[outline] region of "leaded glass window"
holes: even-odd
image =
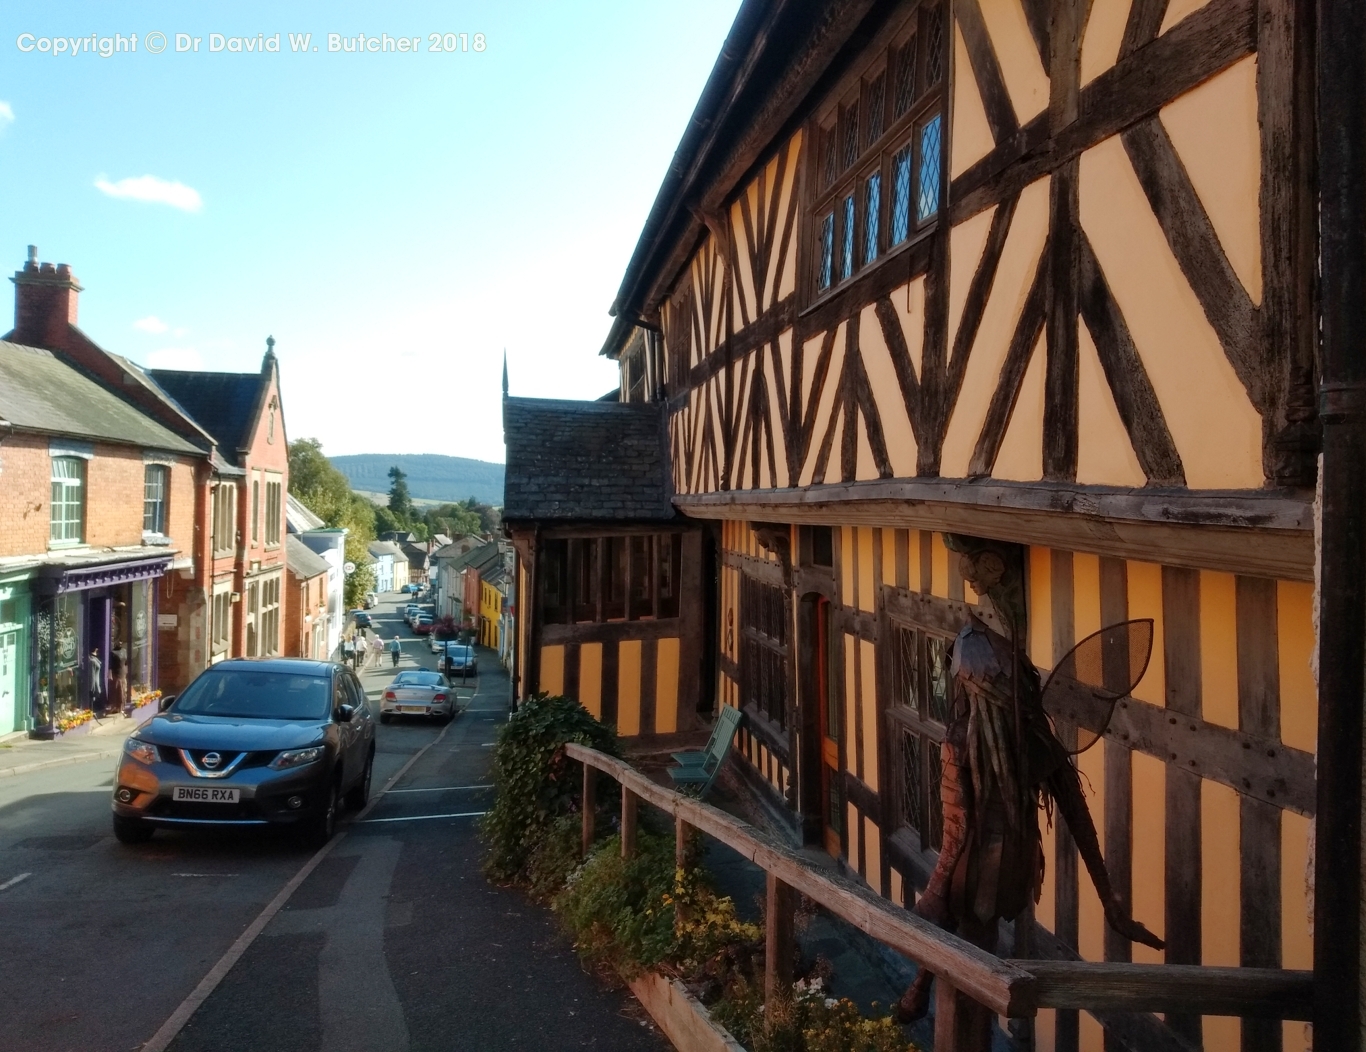
[[[867,113],[864,149],[872,147],[881,137],[885,129],[885,75],[879,74],[866,87]]]
[[[817,281],[817,286],[820,291],[829,288],[833,279],[834,227],[834,213],[829,213],[822,219],[819,243],[819,259]]]
[[[864,239],[863,259],[866,264],[877,258],[879,248],[878,239],[881,208],[881,171],[869,175],[865,183],[864,206]]]
[[[927,40],[926,45],[926,76],[927,86],[939,83],[943,76],[944,56],[944,15],[942,6],[937,6],[928,10],[926,17]]]
[[[788,669],[791,611],[788,593],[784,589],[763,583],[742,574],[740,593],[740,685],[743,705],[782,729],[787,729],[789,717]]]
[[[854,269],[855,223],[856,208],[854,195],[851,193],[844,198],[841,208],[841,251],[840,280],[848,279],[852,274]]]
[[[86,466],[82,457],[60,456],[51,459],[50,541],[54,543],[75,543],[83,540],[84,525]]]
[[[941,167],[941,116],[936,114],[921,127],[919,135],[919,149],[920,159],[917,183],[917,221],[922,222],[935,215],[938,209]]]
[[[917,39],[913,34],[908,41],[895,53],[895,88],[893,112],[895,118],[899,118],[909,110],[916,97]]]
[[[910,233],[910,210],[911,186],[912,149],[908,144],[894,155],[892,161],[892,195],[889,243],[894,246],[906,240]]]
[[[893,743],[896,826],[909,828],[919,837],[921,849],[938,849],[942,841],[942,812],[940,789],[942,763],[940,751],[950,711],[949,638],[925,629],[893,621],[887,644],[894,648],[891,657],[892,693],[887,712],[887,727]]]

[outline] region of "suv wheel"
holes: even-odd
[[[368,755],[363,773],[359,782],[347,793],[345,802],[348,808],[354,811],[358,811],[365,807],[369,799],[373,771],[374,751],[373,746]]]
[[[306,839],[312,846],[320,847],[328,842],[335,833],[337,817],[340,807],[340,779],[334,778],[331,783],[324,812],[311,820],[307,828]]]
[[[155,827],[144,820],[113,815],[113,831],[117,840],[124,844],[140,844],[149,841],[155,832]]]

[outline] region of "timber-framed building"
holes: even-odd
[[[1312,55],[1307,7],[1293,0],[830,0],[815,4],[744,2],[623,277],[604,354],[621,361],[621,399],[663,412],[671,505],[701,540],[702,651],[692,663],[702,705],[739,705],[746,717],[736,751],[800,840],[823,845],[879,893],[909,907],[933,866],[941,834],[937,770],[947,708],[949,644],[979,601],[958,570],[964,543],[996,544],[1024,597],[1028,655],[1045,672],[1088,633],[1128,619],[1152,618],[1156,645],[1146,674],[1080,764],[1111,876],[1136,917],[1166,939],[1165,952],[1132,945],[1109,933],[1065,826],[1049,826],[1043,897],[1011,934],[1016,956],[1311,969],[1310,827],[1315,813],[1314,488],[1319,440],[1316,408]],[[1305,1024],[1248,1018],[1041,1011],[1033,1038],[1042,1049],[1303,1049]],[[544,689],[555,676],[524,646],[518,690]],[[523,565],[524,623],[546,601]],[[1087,713],[1052,711],[1062,734],[1086,729]]]

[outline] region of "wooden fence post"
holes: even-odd
[[[935,977],[935,987],[934,1052],[990,1052],[993,1017],[990,1011],[953,987],[940,976]]]
[[[691,833],[691,827],[681,815],[675,815],[675,862],[676,876],[687,869],[687,860],[688,840]],[[675,911],[675,930],[679,931],[687,921],[687,910],[683,903],[679,901],[675,893],[674,901]]]
[[[623,785],[621,791],[621,853],[623,858],[631,858],[635,853],[636,848],[637,808],[637,796]]]
[[[772,873],[766,871],[766,946],[765,969],[765,1001],[771,1004],[790,987],[793,975],[795,894],[791,888]]]
[[[582,829],[581,852],[585,859],[590,852],[595,833],[596,791],[597,770],[585,762],[583,768],[582,815]]]

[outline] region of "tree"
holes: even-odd
[[[301,439],[289,445],[290,493],[330,527],[346,529],[345,560],[356,565],[356,571],[345,579],[343,598],[348,608],[361,606],[364,594],[374,588],[374,573],[367,564],[368,544],[375,539],[375,509],[370,502],[352,491],[348,480],[322,453],[321,443],[315,439]]]
[[[414,510],[406,481],[407,475],[396,465],[389,469],[388,475],[391,480],[388,507],[406,526],[412,522]]]

